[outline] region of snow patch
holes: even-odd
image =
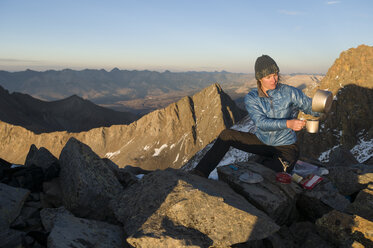
[[[361,137],[357,145],[350,150],[351,152],[355,157],[358,162],[361,163],[365,162],[373,156],[373,139],[366,141],[362,138]]]
[[[150,147],[151,146],[147,145],[142,149],[146,151],[149,150]]]
[[[247,115],[243,121],[240,121],[240,123],[234,125],[230,128],[238,131],[254,133],[256,128],[254,123]]]
[[[232,164],[239,162],[243,162],[248,161],[249,157],[254,156],[253,154],[242,151],[231,147],[230,149],[223,158],[220,162],[217,167]],[[216,170],[216,168],[210,173],[209,178],[216,180],[218,180],[217,168]]]
[[[120,154],[120,150],[119,150],[115,152],[109,152],[105,154],[105,158],[106,157],[110,159],[115,156],[119,154]]]
[[[141,180],[143,178],[144,174],[140,174],[136,175],[137,178]]]
[[[163,144],[160,148],[155,148],[154,150],[154,154],[151,156],[155,157],[153,156],[158,156],[162,150],[168,147],[168,145],[167,144]]]
[[[12,164],[11,167],[12,168],[16,168],[24,166],[22,165],[16,164]]]
[[[129,141],[123,146],[118,150],[120,151],[121,150],[129,144],[133,142],[132,141],[136,138],[133,138]]]
[[[329,162],[329,158],[331,151],[332,151],[341,145],[337,145],[332,148],[324,152],[319,156],[318,160],[322,162]]]
[[[174,162],[172,163],[176,163],[179,157],[179,152],[176,157]]]
[[[170,147],[170,149],[173,149],[175,146],[175,144],[172,144]]]

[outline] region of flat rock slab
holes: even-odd
[[[15,220],[20,213],[25,201],[29,195],[30,191],[22,188],[18,188],[6,185],[7,184],[0,183],[0,229],[9,227],[11,223]]]
[[[231,165],[223,166],[217,168],[219,179],[227,183],[237,192],[245,197],[249,202],[269,215],[279,225],[292,223],[296,217],[296,208],[297,196],[302,190],[298,185],[293,182],[289,184],[284,184],[276,181],[276,173],[272,170],[256,162],[242,162]],[[255,183],[247,183],[240,180],[240,176],[245,173],[256,173],[261,175],[265,179],[261,182]]]
[[[222,182],[207,179],[178,170],[168,169],[163,171],[156,171],[145,175],[141,181],[128,188],[120,201],[116,211],[117,219],[123,223],[125,231],[129,236],[126,241],[135,247],[207,247],[211,246],[222,247],[228,247],[234,244],[245,242],[249,240],[260,240],[265,238],[279,230],[279,226],[272,221],[265,213],[259,210],[249,203],[241,196],[233,191],[228,185]]]
[[[320,201],[330,207],[337,210],[341,211],[345,211],[350,202],[347,198],[340,194],[336,187],[335,187],[333,183],[325,179],[324,181],[317,185],[311,190],[306,190],[302,192],[302,194],[311,199]]]
[[[53,228],[48,238],[48,248],[64,248],[68,247],[81,248],[89,247],[112,248],[121,248],[125,247],[125,241],[123,229],[121,227],[110,224],[104,222],[74,217],[73,215],[61,212],[57,212],[52,224]]]

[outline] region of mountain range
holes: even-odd
[[[138,114],[143,115],[157,109],[163,108],[187,95],[193,95],[211,84],[218,83],[223,87],[225,92],[230,95],[232,99],[241,102],[241,99],[251,88],[256,87],[256,82],[253,74],[234,73],[224,72],[174,72],[166,71],[161,73],[153,71],[134,71],[120,70],[116,68],[110,71],[100,70],[86,70],[78,71],[67,69],[59,71],[52,70],[41,72],[29,70],[17,72],[0,71],[0,85],[11,92],[17,92],[31,95],[33,97],[41,100],[50,101],[60,100],[75,95],[79,96],[101,106],[120,111],[129,111]],[[304,88],[311,83],[320,81],[323,75],[284,75],[283,79],[288,83],[300,88]]]
[[[156,109],[164,107],[173,102],[179,100],[186,95],[191,95],[214,83],[218,82],[224,87],[233,84],[241,84],[254,78],[252,74],[246,74],[223,72],[182,72],[178,73],[167,71],[161,73],[154,71],[136,71],[120,70],[116,68],[108,72],[104,70],[88,70],[77,71],[69,69],[58,71],[51,70],[43,72],[29,70],[18,72],[14,72],[0,71],[0,85],[11,92],[19,92],[28,94],[36,98],[47,101],[60,100],[72,95],[76,95],[100,105],[123,111],[129,110],[133,112],[142,113],[147,113]],[[142,100],[139,104],[138,99]]]
[[[6,90],[0,86],[0,120],[10,124],[21,126],[35,133],[42,133],[60,131],[76,132],[87,131],[93,128],[109,126],[116,124],[128,124],[140,118],[133,113],[116,111],[99,106],[76,95],[60,100],[50,102],[44,101],[34,98],[29,95],[15,92],[11,94]]]

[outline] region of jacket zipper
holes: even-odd
[[[272,97],[269,97],[270,103],[270,107],[272,111],[272,112],[273,119],[275,116],[273,104]],[[270,142],[272,145],[274,137],[273,136],[273,131],[271,131],[270,134]]]
[[[274,119],[275,116],[273,104],[272,97],[268,97],[270,98],[270,106],[272,111],[273,117]]]

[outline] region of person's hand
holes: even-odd
[[[293,119],[291,120],[287,120],[286,124],[288,128],[289,128],[295,131],[299,131],[303,128],[305,127],[306,123],[306,121],[304,120]]]

